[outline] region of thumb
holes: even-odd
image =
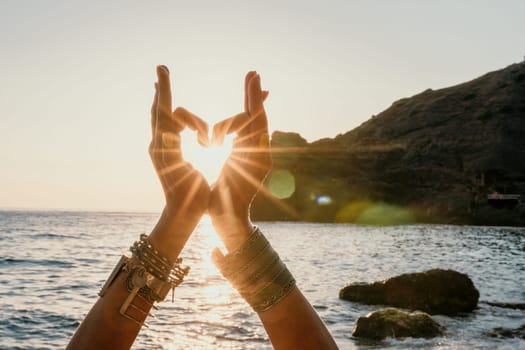
[[[267,90],[263,90],[262,92],[262,96],[263,102],[266,100],[269,95],[269,91]]]

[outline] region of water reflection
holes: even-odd
[[[261,223],[260,227],[295,276],[298,284],[326,323],[342,349],[367,349],[378,348],[401,349],[467,349],[518,348],[523,345],[523,340],[501,340],[484,337],[484,332],[498,326],[515,328],[525,322],[525,313],[521,310],[504,309],[488,305],[484,301],[523,302],[525,279],[525,229],[515,228],[421,225],[381,227],[350,225],[288,223]],[[142,232],[148,232],[158,218],[158,214],[119,213],[24,212],[0,212],[0,307],[2,311],[0,348],[64,348],[66,343],[97,297],[97,292],[119,257]],[[182,254],[184,263],[191,266],[190,274],[175,292],[175,300],[161,303],[157,318],[149,320],[151,328],[142,330],[134,349],[271,349],[263,328],[255,314],[221,275],[212,263],[210,253],[220,242],[206,217],[191,238]],[[377,308],[338,300],[338,290],[350,282],[379,280],[402,273],[419,271],[435,267],[455,269],[470,275],[481,294],[479,310],[465,318],[438,317],[438,321],[448,328],[446,337],[429,340],[388,340],[384,342],[366,344],[351,337],[352,326],[358,317]]]

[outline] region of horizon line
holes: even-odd
[[[31,211],[35,212],[40,211],[49,211],[64,212],[112,212],[116,213],[121,212],[135,213],[156,214],[160,214],[163,210],[145,209],[128,209],[106,208],[81,208],[75,207],[71,208],[63,207],[28,207],[6,206],[0,206],[0,211]]]

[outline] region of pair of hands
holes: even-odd
[[[173,111],[169,72],[166,66],[158,66],[157,71],[158,80],[154,87],[156,91],[151,111],[152,139],[149,149],[149,153],[165,194],[166,204],[162,217],[150,237],[162,252],[170,256],[177,256],[203,214],[207,211],[217,232],[230,252],[244,241],[252,229],[249,217],[250,204],[272,166],[269,144],[267,120],[263,103],[269,92],[261,90],[260,76],[254,71],[247,73],[245,81],[244,112],[217,123],[213,129],[212,143],[222,143],[226,134],[236,133],[232,152],[225,163],[221,173],[215,184],[211,187],[200,173],[182,158],[180,133],[186,126],[197,132],[198,140],[201,145],[208,145],[208,126],[203,120],[183,108],[179,107]]]

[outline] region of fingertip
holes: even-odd
[[[198,133],[197,136],[197,140],[200,145],[204,147],[208,147],[210,144],[209,140],[208,135],[202,133]]]
[[[198,131],[197,134],[198,143],[202,146],[204,147],[208,147],[210,144],[210,142],[208,132],[208,126],[205,122]]]
[[[248,87],[248,102],[250,113],[254,113],[257,108],[261,107],[264,100],[264,95],[261,89],[261,84],[260,75],[256,74],[249,82]]]
[[[216,134],[218,135],[214,135],[212,139],[212,144],[218,146],[222,145],[222,144],[224,141],[224,134]]]
[[[170,77],[168,68],[167,67],[163,65],[159,65],[158,67],[157,65],[157,75],[158,81],[162,84],[160,85],[166,84],[170,83],[169,82]]]
[[[224,134],[218,131],[215,131],[215,129],[212,135],[211,144],[212,145],[219,146],[223,143],[224,139]]]
[[[246,74],[245,79],[245,83],[248,84],[251,80],[257,73],[255,70],[251,70],[253,71],[250,71]]]
[[[167,66],[163,65],[158,65],[157,68],[157,73],[160,74],[169,74],[169,70]]]
[[[265,101],[269,95],[269,91],[268,90],[264,90],[263,89],[262,94],[263,101]]]
[[[252,88],[258,87],[259,89],[260,90],[261,90],[260,85],[261,87],[261,78],[259,74],[256,74],[250,79],[249,83],[249,87]]]
[[[212,129],[211,144],[214,145],[218,145],[217,138],[218,140],[218,128],[219,128],[218,124],[215,124]]]

